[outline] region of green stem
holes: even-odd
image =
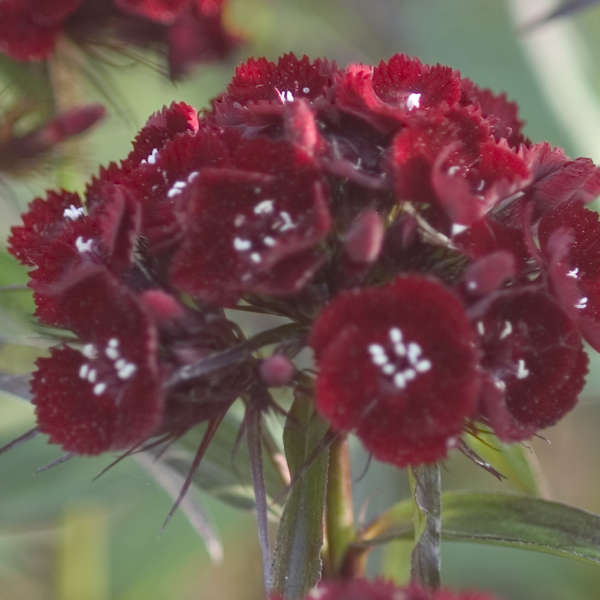
[[[411,578],[413,582],[430,589],[437,589],[440,585],[441,557],[440,553],[441,545],[441,477],[439,464],[435,463],[411,468],[409,472],[414,501],[414,511],[413,516],[415,535],[415,545],[411,557]]]
[[[326,507],[326,529],[328,561],[328,576],[339,576],[344,558],[348,547],[355,537],[350,462],[347,438],[340,437],[331,443],[330,447]]]

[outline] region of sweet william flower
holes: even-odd
[[[459,299],[437,281],[415,276],[399,277],[386,286],[346,292],[336,297],[321,313],[313,328],[310,339],[320,369],[316,384],[317,408],[339,431],[354,431],[374,457],[402,466],[434,461],[444,456],[460,434],[466,422],[475,412],[479,387],[478,356],[473,330]]]

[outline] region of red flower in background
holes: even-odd
[[[48,58],[54,50],[57,41],[63,34],[79,42],[92,44],[103,37],[113,37],[118,43],[166,48],[171,76],[175,78],[184,74],[193,64],[225,59],[241,41],[240,37],[228,31],[223,21],[224,0],[58,0],[50,2],[41,0],[4,0],[0,4],[0,51],[20,61],[42,60]]]

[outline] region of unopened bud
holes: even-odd
[[[385,230],[383,222],[377,211],[371,209],[363,212],[355,219],[346,235],[344,243],[344,248],[346,253],[352,262],[362,264],[372,264],[379,256],[383,242]]]
[[[270,387],[275,387],[282,386],[290,382],[294,375],[296,370],[292,362],[284,354],[275,354],[261,362],[259,369],[260,375],[264,382]]]

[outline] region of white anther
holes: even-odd
[[[274,211],[274,201],[271,199],[265,199],[257,204],[252,211],[257,215],[262,214],[268,214]]]
[[[97,358],[98,354],[96,347],[92,344],[86,344],[81,348],[81,353],[87,358],[92,360]]]
[[[99,396],[105,391],[107,387],[106,383],[100,382],[102,383],[98,383],[94,386],[93,391],[94,395]]]
[[[78,219],[84,215],[84,211],[83,207],[77,207],[72,204],[67,208],[63,212],[63,217],[74,221]]]

